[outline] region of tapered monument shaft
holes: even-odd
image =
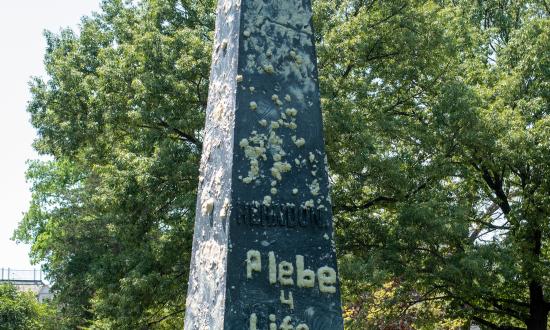
[[[324,146],[310,0],[220,0],[218,5],[216,31],[198,197],[192,259],[184,329],[241,330],[343,330],[339,287],[332,229],[332,220]]]

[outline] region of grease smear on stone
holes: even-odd
[[[210,198],[203,202],[202,208],[202,212],[203,216],[207,216],[211,214],[213,210],[215,200],[212,198]]]
[[[306,289],[313,289],[317,282],[319,291],[324,294],[332,294],[336,293],[336,285],[337,281],[336,272],[332,267],[326,266],[320,267],[316,272],[306,267],[304,255],[296,255],[295,262],[296,268],[291,262],[283,260],[278,263],[274,251],[269,251],[268,256],[268,281],[270,285],[281,285],[279,300],[280,303],[287,306],[291,310],[295,309],[296,304],[291,287],[295,286]],[[262,254],[256,250],[250,250],[247,252],[246,265],[246,271],[248,280],[259,280],[263,278],[261,274],[264,269],[262,266]],[[269,329],[310,329],[307,324],[299,324],[293,327],[291,315],[284,317],[282,322],[278,327],[276,323],[276,315],[270,313],[269,318]],[[250,315],[250,329],[257,327],[258,320],[257,315],[254,313]],[[310,307],[306,309],[306,313],[311,317],[315,316],[314,308]],[[288,290],[283,287],[290,287]]]

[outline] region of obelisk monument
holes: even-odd
[[[333,237],[331,203],[323,136],[319,89],[310,0],[220,0],[218,5],[214,49],[198,193],[197,210],[185,321],[185,330],[343,330],[339,283]]]

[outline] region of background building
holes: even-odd
[[[44,280],[43,271],[35,269],[31,270],[19,270],[8,268],[0,268],[0,283],[11,283],[20,291],[30,291],[34,293],[38,301],[42,303],[42,302],[53,299],[53,295],[50,291],[50,287]]]

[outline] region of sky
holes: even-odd
[[[0,163],[0,268],[29,269],[40,267],[31,265],[28,255],[30,246],[15,243],[9,239],[29,204],[30,198],[29,184],[25,181],[26,161],[38,157],[31,145],[36,135],[35,131],[29,122],[30,118],[25,109],[30,97],[28,85],[31,76],[45,77],[43,62],[44,51],[46,46],[42,31],[47,30],[56,32],[65,27],[77,29],[81,17],[99,9],[100,0],[0,0],[0,148],[1,152]]]

